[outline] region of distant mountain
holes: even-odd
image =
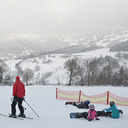
[[[92,40],[86,40],[85,38],[81,38],[77,43],[71,45],[71,44],[70,42],[70,46],[65,47],[51,52],[46,53],[48,54],[52,54],[50,53],[59,54],[65,53],[69,54],[74,53],[86,52],[91,51],[102,48],[111,48],[111,50],[114,46],[118,46],[119,44],[119,46],[123,44],[122,42],[128,41],[128,30],[123,30],[125,31],[113,32],[112,34],[101,37],[98,37],[94,36]]]
[[[121,43],[124,42],[128,41],[128,29],[124,30],[122,30],[113,32],[109,34],[100,36],[99,35],[95,35],[90,38],[89,36],[85,35],[65,35],[45,36],[41,35],[21,34],[13,34],[6,36],[0,36],[0,58],[6,59],[8,60],[9,59],[30,58],[38,56],[43,55],[54,53],[54,54],[63,53],[67,53],[67,54],[84,52],[91,51],[101,48],[106,47],[108,48]]]

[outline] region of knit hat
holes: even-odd
[[[18,76],[17,75],[16,80],[20,80],[20,77]]]

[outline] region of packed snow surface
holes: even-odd
[[[118,106],[118,108],[123,110],[124,114],[120,115],[120,119],[113,119],[109,117],[99,117],[100,119],[99,121],[95,120],[89,122],[85,119],[81,118],[82,119],[70,119],[69,114],[71,112],[80,112],[89,111],[86,109],[79,109],[73,106],[69,105],[65,106],[66,101],[56,100],[56,88],[62,89],[68,91],[75,91],[82,90],[85,94],[89,95],[93,95],[102,93],[108,91],[110,91],[115,94],[122,97],[127,97],[128,99],[128,87],[117,87],[105,86],[107,87],[99,86],[88,87],[84,86],[85,87],[77,86],[70,86],[72,87],[66,86],[38,86],[34,85],[36,86],[27,86],[26,89],[26,100],[36,112],[39,116],[38,118],[24,101],[22,105],[26,108],[25,112],[26,116],[31,117],[34,119],[32,120],[26,119],[22,120],[24,121],[11,118],[0,116],[0,128],[128,128],[128,106]],[[1,113],[8,115],[11,111],[11,104],[12,86],[0,86],[0,109]],[[95,104],[95,109],[99,111],[109,107],[109,105],[105,105]],[[17,114],[19,114],[19,111],[17,106]]]

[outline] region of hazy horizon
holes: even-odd
[[[10,0],[12,1],[6,0],[0,0],[0,35],[6,35],[14,33],[31,34],[45,34],[43,35],[52,34],[80,34],[85,33],[85,34],[108,30],[112,30],[122,28],[128,27],[128,10],[127,6],[128,4],[128,0],[35,0],[21,0],[23,1],[15,0]]]

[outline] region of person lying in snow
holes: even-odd
[[[76,107],[81,109],[86,108],[84,109],[89,109],[89,106],[90,102],[91,101],[87,100],[84,102],[66,102],[65,105],[72,104],[70,105],[76,106]]]
[[[88,120],[89,121],[95,120],[94,119],[95,117],[96,120],[100,120],[97,116],[97,111],[96,113],[95,106],[92,104],[90,104],[89,107],[90,110],[87,112],[80,113],[76,113],[76,118],[81,118],[82,117]]]
[[[106,116],[107,117],[108,116],[114,118],[119,118],[120,117],[120,113],[123,114],[123,111],[118,109],[117,108],[117,107],[114,101],[112,101],[108,104],[111,106],[107,109],[102,110],[104,111],[97,111],[97,116]]]

